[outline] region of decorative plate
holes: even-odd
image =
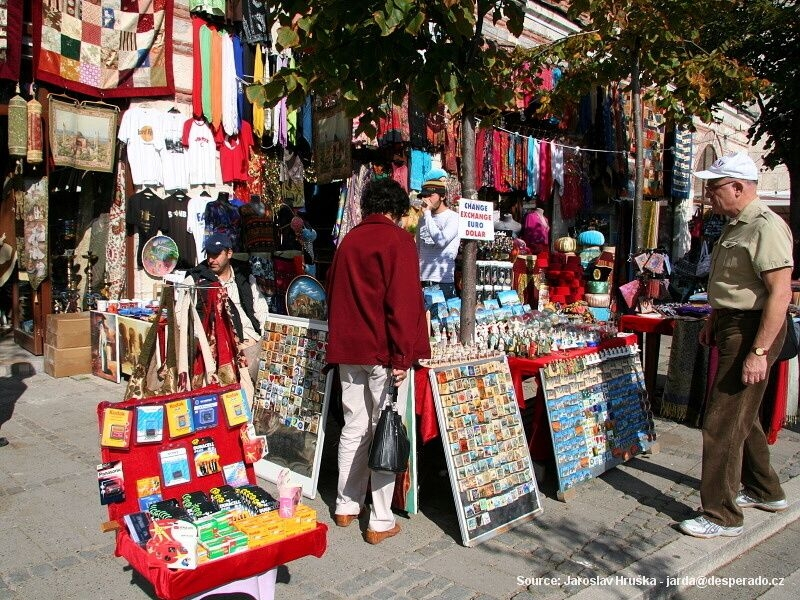
[[[287,289],[286,296],[286,307],[288,315],[298,317],[322,320],[326,320],[327,306],[327,300],[324,288],[316,279],[308,275],[300,275],[292,280]]]
[[[150,275],[154,277],[162,277],[172,272],[175,268],[177,264],[179,256],[179,251],[176,243],[172,238],[162,235],[158,235],[148,240],[145,244],[142,250],[142,261],[144,270]]]

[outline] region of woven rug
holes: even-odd
[[[32,16],[33,20],[34,62],[37,66],[36,78],[70,90],[98,97],[135,97],[173,94],[172,45],[173,0],[33,0]]]
[[[698,339],[699,333],[705,322],[704,320],[694,320],[680,319],[675,322],[667,377],[660,409],[660,416],[678,421],[691,421],[692,426],[698,424],[706,394],[709,361],[707,349],[700,345]]]

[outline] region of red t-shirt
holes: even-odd
[[[233,136],[226,136],[221,126],[214,136],[219,150],[222,176],[223,183],[229,183],[235,181],[249,181],[248,168],[250,157],[250,150],[254,143],[252,129],[248,122],[242,120],[239,133]]]

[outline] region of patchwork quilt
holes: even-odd
[[[36,66],[36,78],[84,94],[102,97],[131,97],[165,95],[174,93],[172,66],[172,36],[173,0],[33,0],[34,57]]]

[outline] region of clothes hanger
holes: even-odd
[[[173,106],[166,112],[173,114],[180,114],[180,111],[174,106]]]
[[[203,189],[203,190],[200,194],[200,196],[207,197],[211,197],[210,193],[205,189]]]

